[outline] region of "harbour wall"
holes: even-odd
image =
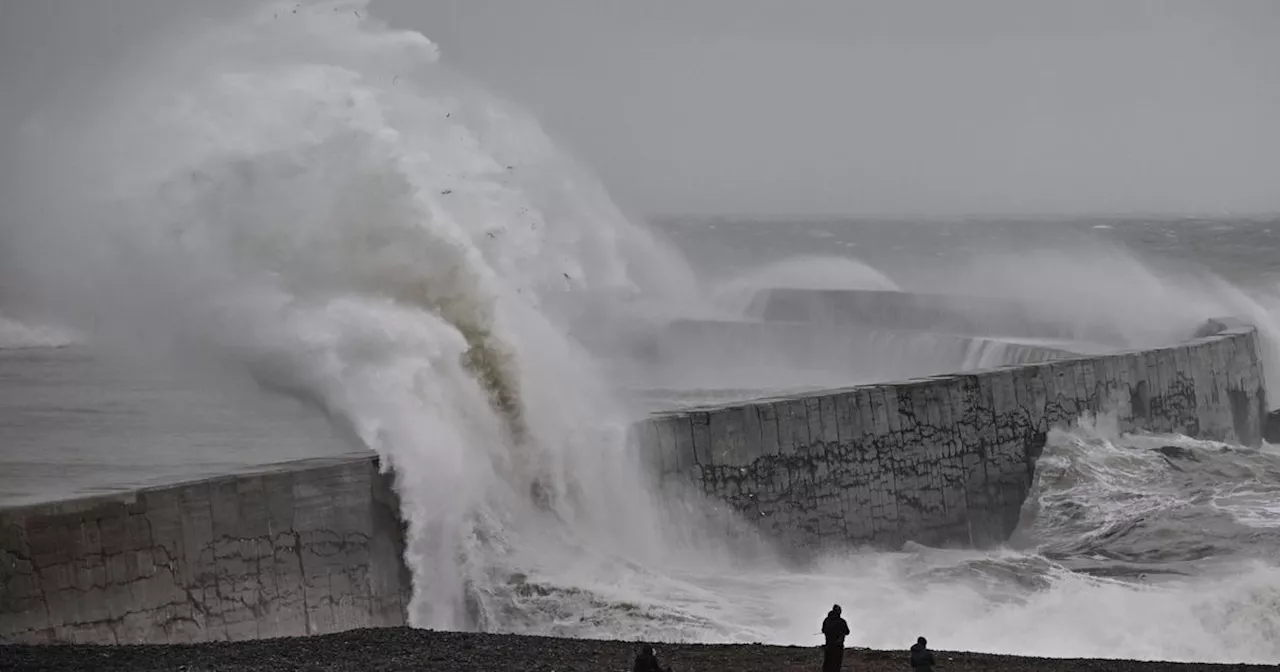
[[[390,484],[368,452],[355,455],[290,462],[206,480],[93,498],[0,510],[0,643],[175,643],[329,633],[355,628],[404,624],[411,579],[403,563],[403,538],[396,499]]]
[[[1068,426],[1083,414],[1114,413],[1122,431],[1143,430],[1258,445],[1267,408],[1258,337],[1255,328],[1230,320],[1211,320],[1188,342],[1156,349],[1074,358],[836,390],[806,396],[700,408],[654,416],[636,428],[650,467],[668,482],[692,482],[708,496],[727,503],[792,548],[862,545],[897,547],[907,540],[932,545],[987,546],[1006,541],[1016,526],[1050,428]]]
[[[796,547],[869,544],[889,547],[907,541],[982,546],[1006,540],[1015,526],[1049,428],[1070,424],[1084,412],[1113,411],[1124,429],[1181,433],[1254,445],[1259,442],[1266,406],[1258,338],[1252,326],[1215,320],[1191,342],[1155,350],[1076,358],[658,415],[635,426],[641,454],[666,483],[694,484]],[[365,453],[274,465],[211,479],[85,499],[0,510],[0,643],[167,643],[312,634],[403,623],[412,581],[403,563],[403,529],[388,475],[380,474],[376,459]]]

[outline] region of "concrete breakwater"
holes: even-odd
[[[1070,424],[1085,413],[1115,412],[1122,431],[1144,430],[1258,445],[1268,406],[1256,329],[1230,320],[1211,320],[1192,341],[1157,349],[1074,358],[838,390],[809,395],[695,409],[655,416],[637,428],[651,467],[667,479],[692,480],[711,498],[722,500],[794,547],[863,545],[896,546],[905,541],[982,547],[1007,540],[1016,525],[1049,429]]]
[[[905,540],[982,546],[1006,539],[1016,523],[1049,428],[1070,423],[1085,412],[1114,411],[1123,429],[1174,432],[1257,445],[1267,407],[1257,333],[1251,326],[1214,320],[1191,341],[1164,348],[1039,363],[664,414],[637,424],[638,445],[650,465],[666,479],[694,483],[796,546],[899,544]],[[313,634],[404,622],[411,580],[403,563],[403,534],[395,496],[371,455],[292,462],[212,479],[87,499],[0,510],[0,642],[163,643]]]
[[[396,500],[387,477],[379,473],[375,458],[364,454],[290,462],[221,477],[117,495],[0,510],[0,642],[43,643],[171,643],[330,633],[354,628],[404,624],[411,579],[403,563],[403,537]]]

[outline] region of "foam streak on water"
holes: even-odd
[[[23,225],[8,236],[19,262],[4,269],[42,308],[90,335],[104,352],[207,361],[309,401],[394,467],[410,534],[406,558],[414,577],[413,625],[617,637],[812,644],[832,598],[842,601],[857,644],[898,648],[924,632],[937,646],[1035,654],[1156,657],[1204,660],[1279,660],[1274,524],[1276,456],[1171,437],[1153,439],[1186,449],[1171,456],[1092,426],[1055,435],[1015,548],[987,553],[909,549],[829,558],[804,572],[783,570],[764,545],[741,531],[696,497],[657,499],[628,457],[622,441],[628,414],[575,336],[603,340],[693,309],[685,301],[698,294],[688,268],[620,214],[594,180],[563,159],[531,119],[444,69],[425,36],[377,26],[363,1],[261,7],[250,16],[175,33],[113,74],[108,97],[82,101],[79,113],[31,128],[21,197],[5,204]],[[1184,308],[1167,320],[1169,296],[1147,304],[1137,336],[1174,333],[1203,319],[1205,305],[1265,311],[1245,298]],[[848,276],[865,287],[894,288],[897,282],[857,264],[825,265],[820,286]],[[1169,541],[1168,530],[1199,540],[1218,537],[1212,559]],[[957,367],[990,364],[991,352],[964,351]],[[733,311],[744,285],[730,285],[718,315]],[[1122,319],[1129,306],[1119,300],[1093,320]],[[1056,306],[1094,308],[1077,294]],[[795,276],[796,265],[781,265],[766,276]]]
[[[44,325],[32,324],[11,319],[0,314],[0,350],[32,348],[50,348],[63,347],[71,344],[76,341],[73,336],[64,330]]]

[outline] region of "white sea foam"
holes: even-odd
[[[49,221],[71,224],[25,231],[24,243],[62,260],[91,282],[64,283],[41,265],[29,270],[47,295],[106,342],[127,347],[142,330],[146,341],[243,363],[257,378],[308,397],[351,428],[395,470],[412,534],[408,557],[415,574],[414,624],[437,627],[496,625],[487,585],[503,580],[507,560],[545,545],[594,542],[605,551],[640,558],[659,555],[665,533],[623,454],[624,419],[577,348],[541,304],[573,292],[623,315],[641,290],[649,299],[679,286],[681,267],[653,255],[658,245],[625,220],[593,181],[562,159],[532,121],[439,68],[434,45],[417,33],[386,30],[368,21],[364,3],[317,3],[294,12],[291,4],[267,8],[230,25],[184,39],[182,51],[149,61],[122,77],[117,92],[77,134],[59,135],[59,148],[104,159],[78,165],[82,189],[72,198],[48,204]],[[51,174],[62,172],[57,151],[42,155]]]
[[[288,4],[174,36],[113,74],[110,97],[84,101],[77,123],[52,117],[31,140],[24,225],[11,239],[31,262],[16,270],[44,304],[110,347],[214,358],[321,406],[394,467],[410,534],[406,558],[414,577],[413,625],[634,638],[814,644],[820,619],[832,600],[843,603],[858,645],[898,647],[925,633],[937,647],[1051,655],[1279,661],[1277,570],[1268,564],[1236,564],[1234,572],[1146,584],[1087,576],[1028,551],[962,552],[923,549],[833,557],[804,574],[786,570],[748,534],[720,535],[731,524],[698,498],[658,500],[623,447],[627,411],[614,401],[613,385],[569,332],[626,333],[635,322],[698,309],[699,292],[684,264],[621,214],[594,180],[563,157],[530,118],[443,68],[425,36],[378,26],[362,2]],[[1245,318],[1268,316],[1248,298],[1216,285],[1202,304],[1164,320],[1160,305],[1145,306],[1139,317],[1163,320],[1134,337],[1147,337],[1209,307],[1242,308]],[[806,285],[896,288],[895,280],[842,261]],[[1116,321],[1134,317],[1127,300],[1143,290],[1130,283],[1104,313]],[[800,283],[811,261],[763,274]],[[1113,471],[1093,473],[1105,490],[1128,477]],[[1082,293],[1058,289],[1094,318]],[[1004,276],[969,280],[1006,286]],[[1068,450],[1060,460],[1091,459]]]

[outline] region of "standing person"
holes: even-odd
[[[635,659],[633,667],[633,672],[671,672],[670,668],[661,666],[658,661],[653,646],[643,643]]]
[[[932,672],[935,663],[933,654],[927,647],[927,641],[925,637],[920,636],[910,650],[910,664],[915,672]]]
[[[822,631],[825,638],[823,672],[839,672],[842,666],[844,647],[844,639],[850,632],[847,623],[841,616],[841,608],[838,604],[833,606],[823,622]]]

